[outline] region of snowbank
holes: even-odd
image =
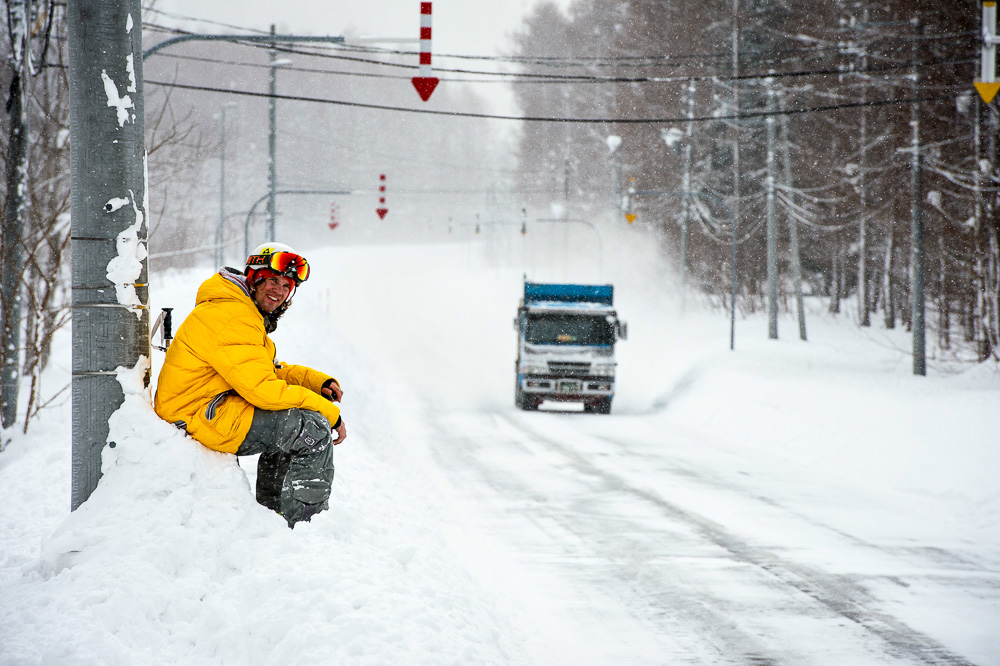
[[[331,664],[509,664],[507,631],[474,581],[458,566],[422,509],[428,502],[405,468],[385,464],[396,440],[389,421],[379,418],[386,407],[364,382],[345,382],[357,427],[348,419],[349,439],[335,450],[338,473],[329,511],[290,531],[280,517],[256,504],[251,486],[254,459],[240,459],[205,448],[156,416],[135,374],[142,368],[119,374],[127,392],[125,403],[111,421],[111,439],[117,447],[104,449],[101,482],[89,500],[68,516],[69,414],[65,404],[58,414],[63,430],[59,438],[18,438],[5,456],[11,462],[0,470],[3,481],[20,478],[29,482],[1,495],[0,525],[13,527],[33,518],[31,508],[43,504],[62,521],[52,532],[53,514],[40,521],[44,539],[39,551],[29,528],[20,527],[0,571],[0,664]],[[346,354],[336,364],[350,378],[366,376],[363,364]],[[49,467],[61,468],[54,479],[46,476]],[[300,344],[317,344],[306,334]]]

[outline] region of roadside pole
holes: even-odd
[[[922,176],[921,115],[921,102],[915,101],[911,106],[911,126],[912,130],[911,161],[911,242],[912,318],[913,375],[926,376],[925,307],[925,261]],[[919,18],[914,22],[913,61],[911,76],[912,94],[914,100],[919,100],[922,90],[920,68],[920,41],[923,36],[923,27]]]
[[[78,508],[92,493],[100,479],[101,453],[109,437],[109,418],[125,399],[114,370],[119,366],[132,368],[150,355],[146,251],[147,221],[140,0],[68,0],[71,157],[72,344],[72,510]]]

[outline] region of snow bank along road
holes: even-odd
[[[488,574],[498,590],[527,589],[531,598],[511,599],[521,610],[539,663],[610,664],[952,664],[997,663],[999,656],[960,654],[944,640],[962,645],[963,626],[972,633],[993,613],[1000,593],[997,562],[983,562],[977,554],[895,535],[893,526],[913,524],[911,509],[880,504],[876,499],[796,477],[799,471],[764,460],[755,461],[662,419],[555,413],[522,413],[512,410],[495,413],[438,413],[427,419],[434,457],[461,502],[510,559],[505,567],[491,561]]]

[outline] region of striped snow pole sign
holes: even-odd
[[[335,230],[339,225],[339,205],[335,202],[331,202],[330,207],[330,220],[328,224],[330,230]]]
[[[986,0],[982,5],[982,34],[981,57],[981,76],[979,80],[974,81],[974,85],[986,104],[990,104],[1000,89],[1000,84],[996,78],[996,56],[997,46],[1000,42],[996,32],[996,20],[997,10],[995,0]]]
[[[375,210],[380,219],[384,219],[388,211],[388,209],[385,204],[386,178],[386,174],[380,174],[379,195],[379,207]]]
[[[431,60],[432,42],[432,2],[420,2],[420,9],[421,22],[420,33],[419,75],[412,78],[412,82],[420,97],[423,101],[427,102],[439,82],[438,78],[432,76]]]

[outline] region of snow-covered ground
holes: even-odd
[[[928,378],[912,377],[905,331],[861,330],[814,305],[807,344],[798,340],[793,318],[782,317],[780,341],[767,340],[763,316],[737,320],[736,352],[729,351],[729,319],[691,298],[682,306],[645,237],[605,239],[598,276],[589,262],[485,243],[303,249],[315,270],[275,335],[279,358],[316,367],[342,380],[348,439],[337,448],[332,509],[293,530],[252,500],[253,461],[211,452],[156,418],[134,372],[121,373],[128,397],[111,425],[116,448],[105,450],[102,481],[89,501],[71,515],[69,392],[23,435],[15,432],[0,459],[0,665],[47,664],[559,664],[762,663],[811,664],[953,663],[1000,664],[1000,375],[996,366],[932,362]],[[620,347],[619,387],[612,416],[517,411],[513,406],[514,316],[524,271],[534,280],[609,280],[631,336]],[[152,267],[153,307],[173,306],[178,324],[193,305],[194,290],[212,271],[158,272]],[[45,382],[49,394],[69,382],[69,338],[62,333]]]

